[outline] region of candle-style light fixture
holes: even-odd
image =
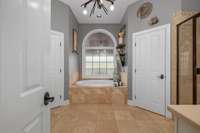
[[[105,13],[107,16],[109,11],[105,5],[106,3],[107,2],[111,4],[110,6],[110,10],[113,11],[114,11],[114,1],[116,0],[88,0],[88,1],[82,4],[81,7],[85,8],[83,10],[83,14],[86,15],[87,15],[87,9],[86,9],[89,4],[93,3],[93,6],[91,10],[90,15],[91,17],[93,15],[96,9],[96,8],[101,9],[105,12]]]

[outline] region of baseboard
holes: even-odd
[[[166,118],[170,119],[174,118],[172,116],[172,113],[167,110],[169,109],[166,109]]]
[[[128,102],[127,102],[129,106],[135,106],[134,101],[132,100],[128,100]]]
[[[63,104],[65,106],[69,105],[70,103],[70,101],[69,100],[65,100]]]

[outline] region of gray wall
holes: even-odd
[[[122,20],[121,24],[126,24],[127,26],[127,33],[125,42],[127,42],[128,60],[128,78],[129,96],[130,101],[132,98],[132,85],[133,87],[132,80],[133,80],[132,77],[132,34],[136,32],[148,29],[153,27],[151,26],[148,25],[148,20],[153,16],[158,16],[160,21],[159,24],[155,25],[154,27],[157,26],[166,24],[170,23],[172,15],[177,11],[181,9],[181,0],[151,0],[154,6],[154,8],[152,14],[147,18],[143,20],[138,19],[136,15],[137,13],[138,8],[146,1],[150,1],[148,0],[141,0],[129,6],[127,10],[123,20]]]
[[[52,30],[53,30],[65,33],[64,34],[64,60],[65,74],[64,81],[65,79],[64,91],[65,101],[68,97],[69,81],[69,73],[70,69],[74,67],[79,67],[75,65],[77,64],[70,64],[69,66],[69,62],[71,58],[69,60],[69,57],[73,57],[73,59],[76,60],[72,62],[78,62],[78,58],[77,56],[72,54],[72,50],[71,46],[72,42],[72,29],[75,28],[77,29],[78,27],[78,23],[71,10],[68,5],[65,4],[57,0],[52,0],[51,15],[51,26]]]
[[[200,0],[182,0],[182,4],[181,4],[183,12],[184,11],[198,11],[199,13],[200,9]]]
[[[73,29],[79,30],[78,29],[79,24],[78,22],[71,10],[70,9],[69,22],[69,35],[68,46],[69,44],[68,55],[69,60],[68,67],[69,73],[68,77],[69,75],[68,79],[72,80],[74,77],[75,73],[77,73],[78,72],[79,74],[79,61],[78,57],[79,57],[76,53],[72,53],[72,48],[73,36],[72,32],[73,34]]]
[[[93,30],[96,29],[105,29],[112,33],[116,38],[117,40],[117,31],[118,33],[121,27],[121,25],[119,24],[80,24],[79,27],[78,37],[79,49],[80,55],[79,60],[80,66],[79,64],[79,69],[82,75],[82,64],[81,66],[82,62],[82,43],[84,38],[87,34],[88,33]]]

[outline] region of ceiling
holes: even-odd
[[[70,6],[79,23],[84,24],[89,24],[87,23],[96,24],[119,24],[121,21],[125,13],[128,6],[133,3],[139,0],[115,0],[115,5],[114,3],[115,9],[112,13],[111,10],[107,16],[102,10],[96,9],[94,15],[90,17],[89,15],[93,4],[91,2],[90,7],[88,4],[87,11],[88,9],[88,14],[87,16],[83,15],[83,8],[81,7],[81,3],[82,4],[88,1],[89,0],[59,0]],[[101,14],[102,16],[102,18],[97,18],[97,14],[98,15]],[[109,3],[106,2],[108,8],[109,10]]]

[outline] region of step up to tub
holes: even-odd
[[[71,87],[69,92],[70,102],[72,104],[126,104],[128,99],[128,88],[126,87],[104,87],[94,88],[80,87],[75,86]]]

